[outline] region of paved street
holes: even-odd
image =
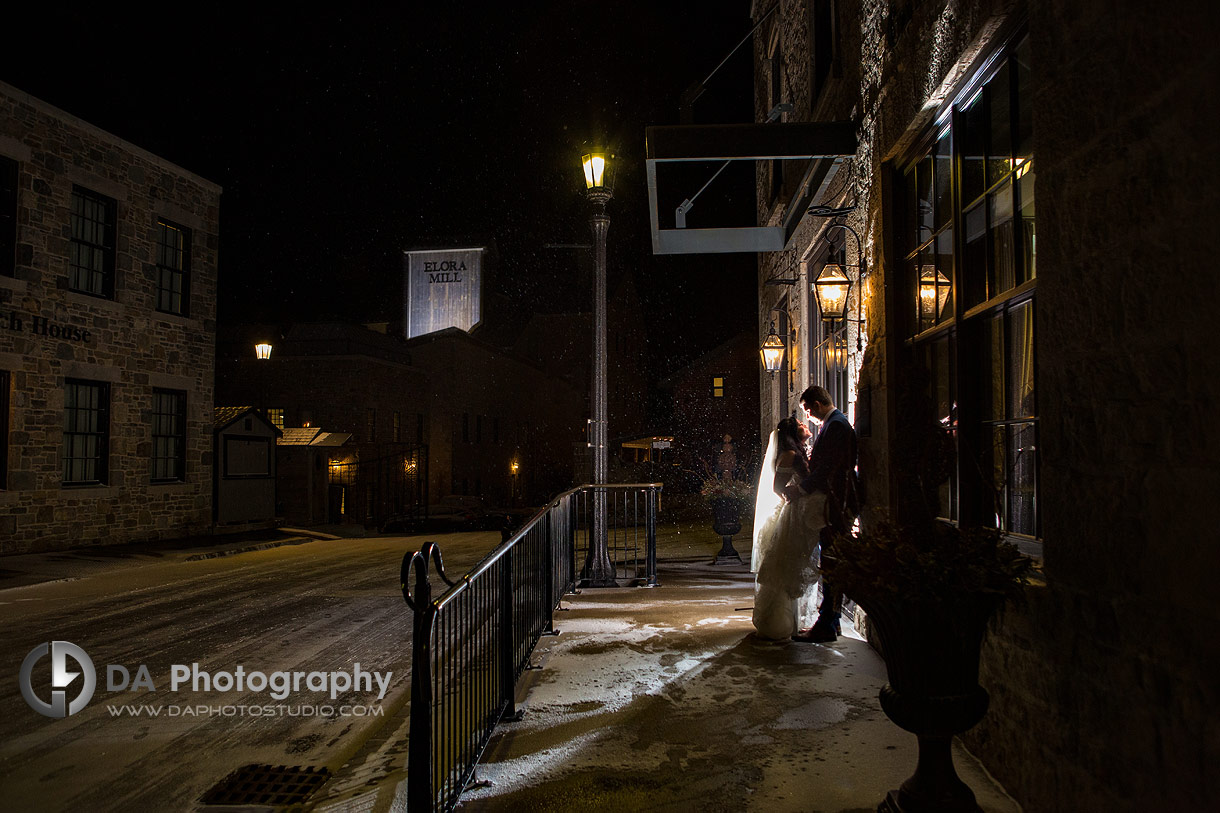
[[[384,739],[409,696],[410,614],[399,593],[398,572],[402,553],[419,548],[422,537],[321,540],[201,560],[167,557],[165,562],[86,561],[74,566],[74,578],[0,590],[0,702],[0,797],[10,810],[185,810],[198,806],[201,795],[236,767],[252,763],[339,768],[384,730]],[[97,670],[97,691],[86,708],[61,720],[38,715],[23,700],[17,679],[24,657],[36,646],[51,640],[70,641],[86,650]],[[381,702],[375,681],[368,690],[341,687],[336,696],[302,686],[281,700],[271,697],[273,688],[192,692],[189,681],[171,691],[171,665],[197,666],[210,674],[243,672],[353,672],[357,663],[363,672],[393,673]],[[447,534],[443,546],[449,570],[460,573],[499,541],[498,533]],[[107,691],[107,664],[124,665],[134,680],[143,664],[156,690]],[[51,696],[51,659],[44,657],[34,666],[33,685],[44,701]],[[68,701],[80,692],[80,677],[67,687]],[[324,716],[299,716],[319,705]],[[69,658],[69,671],[80,671]]]

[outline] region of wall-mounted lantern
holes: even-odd
[[[774,319],[770,325],[770,330],[760,349],[760,354],[765,370],[773,375],[781,369],[785,350],[785,345],[775,330]]]
[[[833,263],[827,263],[817,278],[814,283],[814,289],[823,320],[830,321],[844,318],[846,313],[850,289],[852,284],[841,265]]]
[[[940,319],[943,310],[949,294],[951,285],[947,277],[933,265],[925,265],[920,268],[919,291],[921,320],[929,320],[934,322]]]

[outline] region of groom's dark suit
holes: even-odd
[[[837,630],[842,597],[829,571],[838,552],[834,550],[833,540],[836,533],[845,534],[849,532],[852,519],[859,509],[857,494],[856,464],[857,460],[857,438],[854,430],[844,414],[836,408],[824,420],[810,454],[810,472],[800,483],[801,490],[806,493],[821,491],[827,495],[827,525],[821,532],[823,581],[822,585],[823,595],[818,622],[808,633],[819,633],[825,636],[811,639],[818,641],[833,641]]]
[[[820,491],[828,495],[828,524],[838,532],[847,533],[851,520],[844,510],[846,508],[853,516],[858,510],[856,475],[855,471],[857,459],[857,439],[854,429],[844,414],[836,408],[827,417],[823,423],[810,453],[810,472],[800,483],[801,490],[806,493]]]

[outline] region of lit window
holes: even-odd
[[[723,398],[725,393],[724,377],[712,377],[712,397],[717,398]]]
[[[1039,536],[1035,333],[1037,314],[1033,133],[1029,104],[1032,82],[1029,42],[1025,38],[992,61],[967,102],[953,109],[902,173],[897,204],[905,216],[901,219],[904,271],[914,296],[909,301],[905,328],[927,373],[926,394],[945,433],[945,446],[957,456],[937,487],[939,516],[996,527],[1013,534]],[[963,232],[955,238],[954,223],[960,223]]]
[[[269,420],[279,429],[283,432],[284,424],[284,408],[269,408],[266,412]]]

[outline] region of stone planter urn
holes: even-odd
[[[732,536],[741,531],[740,512],[740,506],[737,500],[730,498],[712,498],[710,502],[713,513],[713,531],[722,536],[722,547],[712,564],[716,565],[734,562],[741,564],[742,560],[739,554],[732,545]]]
[[[991,594],[973,594],[951,602],[911,601],[883,598],[860,601],[872,625],[887,668],[888,684],[879,692],[882,709],[895,724],[917,736],[919,751],[915,773],[887,796],[878,808],[879,813],[978,813],[980,809],[970,788],[957,776],[952,759],[951,738],[977,725],[988,709],[989,695],[978,683],[980,648],[987,624],[1001,603]]]

